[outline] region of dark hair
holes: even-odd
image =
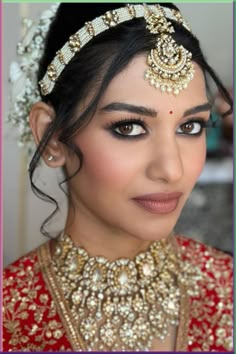
[[[52,217],[59,209],[57,201],[39,189],[33,181],[34,172],[45,148],[53,135],[58,132],[58,140],[78,155],[78,165],[72,176],[67,176],[60,185],[76,175],[82,166],[83,156],[78,147],[74,145],[71,138],[74,134],[87,125],[93,116],[99,101],[111,80],[128,65],[134,56],[152,50],[157,38],[147,30],[144,19],[134,19],[131,21],[125,22],[96,36],[77,54],[65,68],[57,81],[53,90],[49,95],[41,97],[43,101],[51,104],[55,111],[55,118],[48,127],[30,163],[29,170],[31,186],[35,194],[41,198],[55,204],[55,211],[44,221],[40,231],[45,235],[49,235],[44,227]],[[125,5],[121,3],[107,4],[63,3],[59,7],[54,20],[51,25],[46,39],[44,53],[40,62],[38,74],[38,82],[42,79],[48,66],[55,56],[56,52],[62,47],[71,35],[78,31],[85,23],[103,14],[107,11],[116,9]],[[181,25],[172,20],[175,31],[172,35],[175,41],[183,46],[192,53],[192,60],[198,64],[203,71],[205,78],[211,77],[217,86],[224,99],[232,106],[231,97],[213,70],[207,63],[200,47],[198,39]],[[93,95],[91,101],[84,111],[77,116],[78,107],[82,99],[92,91]],[[163,6],[178,10],[177,6],[166,2]]]

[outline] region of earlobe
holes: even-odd
[[[52,107],[47,104],[43,102],[36,102],[32,107],[29,117],[29,122],[36,145],[40,145],[39,144],[43,137],[45,132],[55,117],[55,113]],[[65,163],[65,150],[63,145],[59,142],[55,133],[50,139],[44,151],[42,156],[46,164],[51,167],[62,167]]]

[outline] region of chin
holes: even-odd
[[[136,223],[135,228],[132,228],[132,234],[136,236],[135,237],[140,239],[141,240],[151,241],[155,241],[167,238],[173,231],[178,220],[181,210],[176,210],[172,215],[170,218],[170,214],[168,217],[164,216],[156,218],[155,217],[148,220],[139,220],[143,223]]]
[[[163,228],[159,227],[153,228],[148,227],[140,229],[139,230],[138,232],[132,234],[135,236],[135,237],[141,241],[157,241],[162,239],[166,239],[173,231],[175,224],[172,225],[174,226],[170,225],[167,227]]]

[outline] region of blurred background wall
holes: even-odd
[[[4,121],[3,146],[3,206],[4,232],[3,239],[4,265],[8,264],[47,239],[40,234],[40,227],[43,221],[52,210],[50,206],[36,198],[31,191],[27,172],[28,162],[25,157],[24,150],[18,147],[17,140],[17,131]],[[230,252],[232,248],[232,155],[227,147],[217,158],[209,156],[205,169],[183,212],[180,220],[176,226],[176,230]],[[220,76],[227,87],[232,87],[233,63],[233,4],[221,3],[179,3],[178,5],[186,19],[190,22],[193,32],[199,37],[204,51],[209,62]],[[32,4],[22,3],[9,4],[3,3],[3,88],[4,100],[3,121],[7,117],[9,105],[8,99],[9,95],[8,73],[9,69],[9,63],[16,58],[16,44],[20,40],[22,31],[21,26],[22,17],[38,18],[42,11],[50,6],[49,4],[37,3]],[[43,166],[39,177],[43,186],[60,201],[64,200],[55,183],[49,183],[55,176],[55,171],[51,171]],[[55,231],[63,227],[64,216],[62,212],[51,226],[51,229]],[[66,206],[65,201],[63,207],[65,214]]]

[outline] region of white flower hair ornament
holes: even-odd
[[[39,60],[41,59],[44,47],[46,36],[59,4],[53,4],[51,8],[43,12],[37,24],[30,19],[23,19],[23,24],[27,30],[22,41],[17,44],[17,56],[20,58],[18,62],[14,61],[10,64],[9,81],[11,85],[10,100],[10,108],[7,121],[17,128],[19,136],[19,146],[23,146],[26,150],[28,156],[31,156],[35,146],[29,123],[29,115],[32,105],[41,99],[40,94],[38,89],[37,74],[39,66]]]

